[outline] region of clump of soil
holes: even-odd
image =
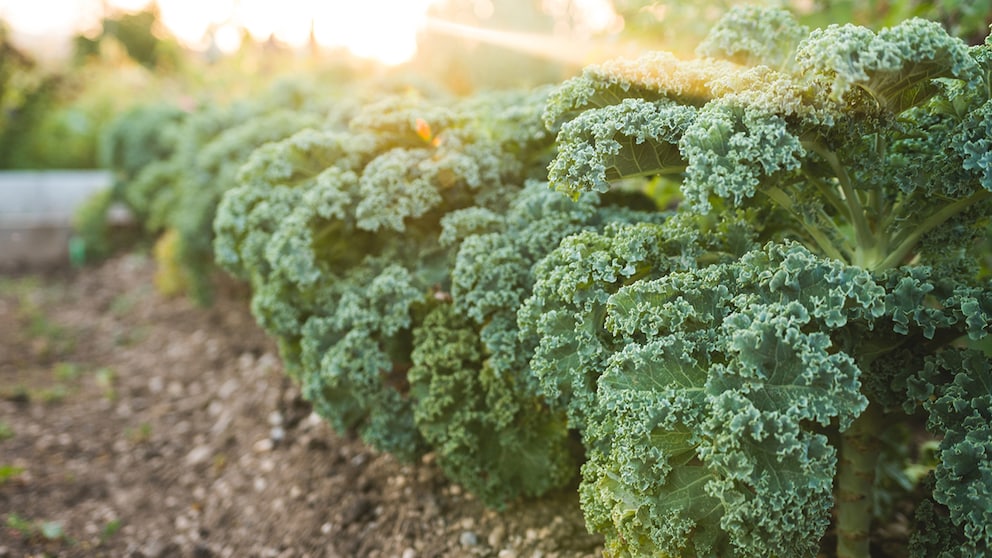
[[[574,488],[534,501],[517,503],[500,512],[488,510],[464,490],[444,479],[430,455],[410,465],[336,433],[312,413],[295,385],[284,375],[273,344],[253,322],[243,287],[228,284],[210,308],[199,308],[187,300],[162,298],[153,289],[154,264],[144,256],[126,255],[94,268],[35,277],[0,278],[0,558],[28,556],[196,557],[397,557],[470,556],[511,558],[594,556],[601,554],[601,539],[586,532]]]

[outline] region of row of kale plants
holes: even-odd
[[[784,11],[737,7],[718,23],[690,61],[656,52],[593,66],[558,87],[451,98],[407,91],[346,96],[291,81],[252,101],[188,112],[161,105],[141,107],[121,117],[108,142],[118,181],[114,189],[89,207],[88,245],[99,246],[100,216],[109,203],[122,201],[159,240],[160,261],[198,300],[209,301],[211,273],[219,267],[250,284],[252,314],[278,344],[286,369],[318,412],[339,431],[357,432],[370,445],[409,460],[433,451],[443,472],[494,507],[569,485],[576,476],[589,529],[605,534],[607,553],[617,556],[865,556],[882,552],[882,536],[901,520],[910,534],[895,547],[913,556],[986,556],[992,543],[992,363],[986,343],[992,316],[987,233],[992,203],[992,44],[969,47],[932,22],[916,19],[876,32],[849,24],[809,30]]]

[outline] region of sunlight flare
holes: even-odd
[[[571,33],[538,34],[491,30],[427,17],[428,10],[442,0],[367,0],[362,2],[332,0],[316,3],[305,0],[281,0],[277,3],[266,0],[156,0],[163,26],[184,45],[199,50],[216,47],[225,52],[238,50],[244,31],[258,41],[273,39],[297,49],[313,41],[327,49],[345,49],[356,56],[391,65],[400,64],[412,58],[417,50],[417,34],[425,29],[478,42],[484,42],[566,63],[581,64],[615,54],[615,48],[604,54],[587,36],[623,26],[622,20],[605,0],[544,0],[542,8],[555,17],[568,13],[573,20]],[[134,11],[147,7],[150,0],[0,0],[0,16],[9,22],[17,32],[38,41],[88,31],[99,27],[100,19],[114,10]],[[476,15],[484,22],[496,6],[490,2],[480,2]]]

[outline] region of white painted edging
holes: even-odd
[[[112,174],[107,171],[0,171],[0,270],[7,271],[55,266],[68,262],[68,246],[72,233],[72,220],[77,207],[95,193],[112,185]]]

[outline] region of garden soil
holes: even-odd
[[[153,287],[154,262],[141,255],[123,255],[95,267],[0,279],[0,558],[36,556],[157,558],[162,557],[388,557],[407,558],[440,556],[545,558],[599,556],[603,541],[585,530],[574,486],[539,500],[513,503],[493,511],[444,478],[430,454],[415,463],[404,463],[370,448],[345,433],[335,433],[310,410],[293,381],[284,375],[274,344],[252,321],[245,287],[223,282],[212,307],[199,307],[185,299],[160,296]]]

